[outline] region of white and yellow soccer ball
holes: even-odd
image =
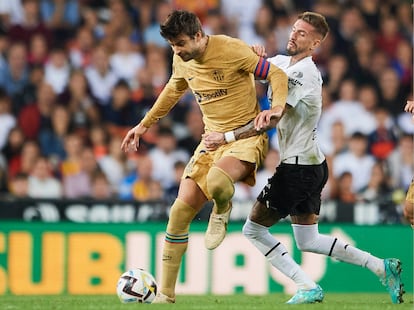
[[[153,276],[148,272],[142,269],[138,268],[134,268],[127,271],[122,274],[119,279],[117,285],[117,294],[119,298],[122,303],[152,303],[157,293],[158,286]]]

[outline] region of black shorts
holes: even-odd
[[[269,179],[267,184],[257,198],[258,201],[270,208],[277,210],[281,217],[285,217],[289,215],[314,214],[319,214],[321,202],[321,192],[327,181],[328,177],[328,169],[326,161],[318,165],[280,164],[277,168],[275,174]]]

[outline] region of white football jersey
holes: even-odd
[[[319,147],[317,140],[317,124],[321,116],[322,104],[322,77],[311,56],[305,58],[290,67],[291,56],[278,55],[268,59],[272,63],[282,69],[288,76],[288,89],[287,103],[289,107],[277,125],[277,130],[281,162],[294,163],[297,156],[298,158],[298,163],[305,165],[314,165],[322,163],[325,157]],[[271,91],[269,88],[269,100],[271,100]]]

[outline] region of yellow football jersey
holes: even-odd
[[[287,77],[283,71],[255,54],[250,47],[241,40],[223,35],[211,35],[206,50],[201,59],[195,59],[185,62],[179,56],[174,55],[172,76],[153,106],[141,122],[144,126],[148,127],[167,114],[189,87],[196,98],[202,112],[206,131],[226,132],[244,125],[256,117],[260,109],[256,97],[254,77],[270,80],[273,93],[272,104],[285,105],[287,93]]]

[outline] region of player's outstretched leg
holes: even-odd
[[[305,304],[322,302],[324,297],[324,294],[322,288],[318,285],[316,288],[307,290],[298,290],[294,296],[289,300],[285,303],[290,304]]]
[[[317,224],[311,225],[306,225],[292,224],[296,243],[300,250],[310,252],[328,255],[341,261],[365,267],[369,269],[379,277],[381,281],[386,287],[391,297],[392,303],[403,303],[402,297],[404,293],[403,286],[401,279],[401,261],[395,258],[382,259],[372,255],[367,252],[354,247],[337,238],[331,236],[319,234]]]
[[[399,259],[393,258],[384,259],[385,275],[381,279],[381,281],[386,288],[390,295],[392,303],[398,304],[403,302],[403,295],[404,293],[403,284],[401,280],[401,263]]]

